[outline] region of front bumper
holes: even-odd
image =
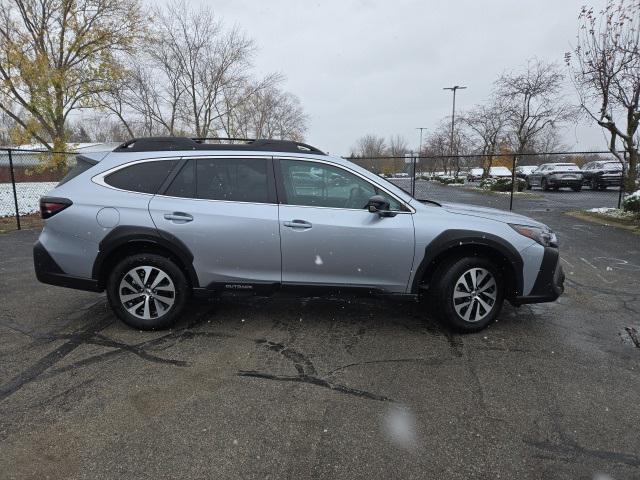
[[[90,291],[102,291],[96,280],[92,279],[78,277],[66,274],[51,256],[44,246],[38,240],[33,248],[34,266],[37,279],[41,282],[52,285]]]
[[[577,187],[582,186],[583,182],[582,178],[578,179],[561,179],[563,178],[558,179],[548,178],[548,185],[554,187]]]
[[[516,297],[512,301],[513,305],[518,305],[534,303],[542,303],[555,301],[564,291],[564,284],[565,276],[560,262],[559,249],[554,247],[545,247],[544,254],[536,280],[529,295]]]
[[[596,185],[605,187],[612,186],[621,186],[622,182],[622,176],[607,177],[601,176],[596,176],[592,178],[594,178]]]

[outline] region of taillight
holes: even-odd
[[[45,197],[41,197],[40,202],[40,210],[42,219],[46,219],[51,217],[55,215],[68,207],[72,205],[72,201],[68,199],[64,198]]]

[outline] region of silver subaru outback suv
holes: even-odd
[[[254,140],[243,143],[211,144],[198,139],[163,137],[134,139],[110,151],[77,156],[77,165],[40,204],[45,226],[34,248],[35,271],[40,282],[83,290],[106,291],[110,305],[119,318],[132,327],[146,330],[168,327],[178,320],[190,296],[219,294],[225,291],[266,294],[280,290],[293,290],[305,295],[319,291],[376,293],[423,300],[425,312],[438,315],[459,331],[478,331],[498,317],[504,299],[514,304],[555,301],[562,292],[564,281],[555,234],[545,225],[521,215],[476,206],[420,201],[384,179],[344,159],[327,155],[311,145],[280,140]]]

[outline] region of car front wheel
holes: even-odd
[[[550,189],[550,187],[548,185],[548,184],[547,180],[543,178],[541,181],[541,187],[543,191],[549,191]]]
[[[152,330],[169,327],[178,319],[185,305],[188,292],[188,286],[186,278],[182,271],[174,262],[167,258],[156,254],[137,254],[123,259],[114,268],[108,278],[107,291],[108,300],[116,315],[129,326],[143,330]]]
[[[495,320],[501,309],[503,301],[503,281],[499,271],[490,260],[473,256],[461,258],[441,269],[434,278],[440,278],[433,293],[433,301],[437,302],[438,311],[443,320],[456,330],[466,332],[475,332],[482,329]]]

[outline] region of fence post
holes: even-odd
[[[513,207],[513,202],[514,192],[516,189],[516,175],[515,171],[517,162],[517,156],[515,155],[513,156],[512,165],[512,184],[510,196],[510,202],[509,211],[512,211]]]
[[[412,171],[411,190],[411,194],[414,198],[415,196],[415,186],[416,178],[415,180],[416,174],[416,169],[417,157],[414,156],[413,159]]]
[[[8,148],[9,167],[10,171],[10,175],[12,186],[14,202],[16,222],[17,224],[17,229],[20,230],[21,228],[19,209],[18,205],[16,187],[15,179],[13,162],[12,155],[12,150]]]

